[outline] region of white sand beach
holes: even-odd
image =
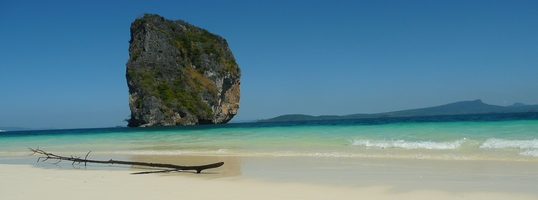
[[[252,158],[230,157],[221,157],[226,164],[220,168],[203,171],[200,175],[189,172],[134,175],[130,173],[148,170],[136,168],[91,165],[85,169],[83,165],[72,167],[69,162],[58,165],[44,163],[36,164],[0,164],[0,189],[1,199],[538,199],[537,173],[538,162],[470,161],[411,160],[405,159],[310,158],[300,157],[256,157]],[[150,160],[157,162],[177,162],[178,158],[173,156],[144,156],[132,158],[139,161]],[[188,159],[181,157],[182,162],[198,164],[220,158],[208,157],[192,157]]]

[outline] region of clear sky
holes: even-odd
[[[441,105],[458,101],[481,99],[486,103],[496,105],[510,105],[514,103],[538,104],[538,1],[425,0],[421,1],[400,0],[342,1],[316,0],[220,1],[85,1],[44,1],[0,0],[0,127],[57,128],[76,128],[107,127],[126,124],[123,120],[129,117],[128,94],[125,73],[130,35],[130,23],[145,13],[158,14],[168,19],[181,19],[226,38],[242,71],[240,111],[233,121],[264,119],[284,114],[336,115],[383,112]]]

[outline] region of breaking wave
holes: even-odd
[[[393,148],[416,149],[455,149],[459,148],[466,139],[463,139],[451,142],[443,142],[421,141],[416,141],[394,140],[374,140],[362,139],[358,140],[354,139],[350,139],[351,145],[358,146],[370,147],[387,148]]]
[[[538,149],[528,149],[530,150],[526,150],[519,153],[519,155],[527,156],[531,156],[538,157]]]
[[[501,139],[491,138],[487,140],[480,146],[480,148],[487,149],[503,149],[507,148],[518,149],[522,149],[524,150],[519,153],[519,155],[527,156],[531,156],[538,157],[538,139],[528,140],[509,140]]]
[[[509,140],[501,139],[491,138],[487,140],[479,147],[482,148],[498,149],[505,148],[528,149],[538,149],[538,139],[528,140]]]

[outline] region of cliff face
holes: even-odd
[[[131,112],[131,117],[128,121],[128,126],[132,127],[145,126],[162,126],[208,124],[226,123],[236,115],[239,108],[241,72],[225,39],[219,36],[180,20],[174,21],[165,19],[157,15],[146,14],[141,18],[137,19],[130,25],[131,37],[129,49],[130,57],[126,65],[126,75],[129,92],[129,104]]]

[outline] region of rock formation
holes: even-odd
[[[132,118],[128,119],[128,127],[163,126],[226,123],[236,115],[239,108],[241,72],[225,39],[219,36],[180,20],[168,20],[158,15],[146,14],[133,22],[130,29],[131,35],[129,50],[130,57],[126,65],[126,77],[129,90],[129,104]]]

